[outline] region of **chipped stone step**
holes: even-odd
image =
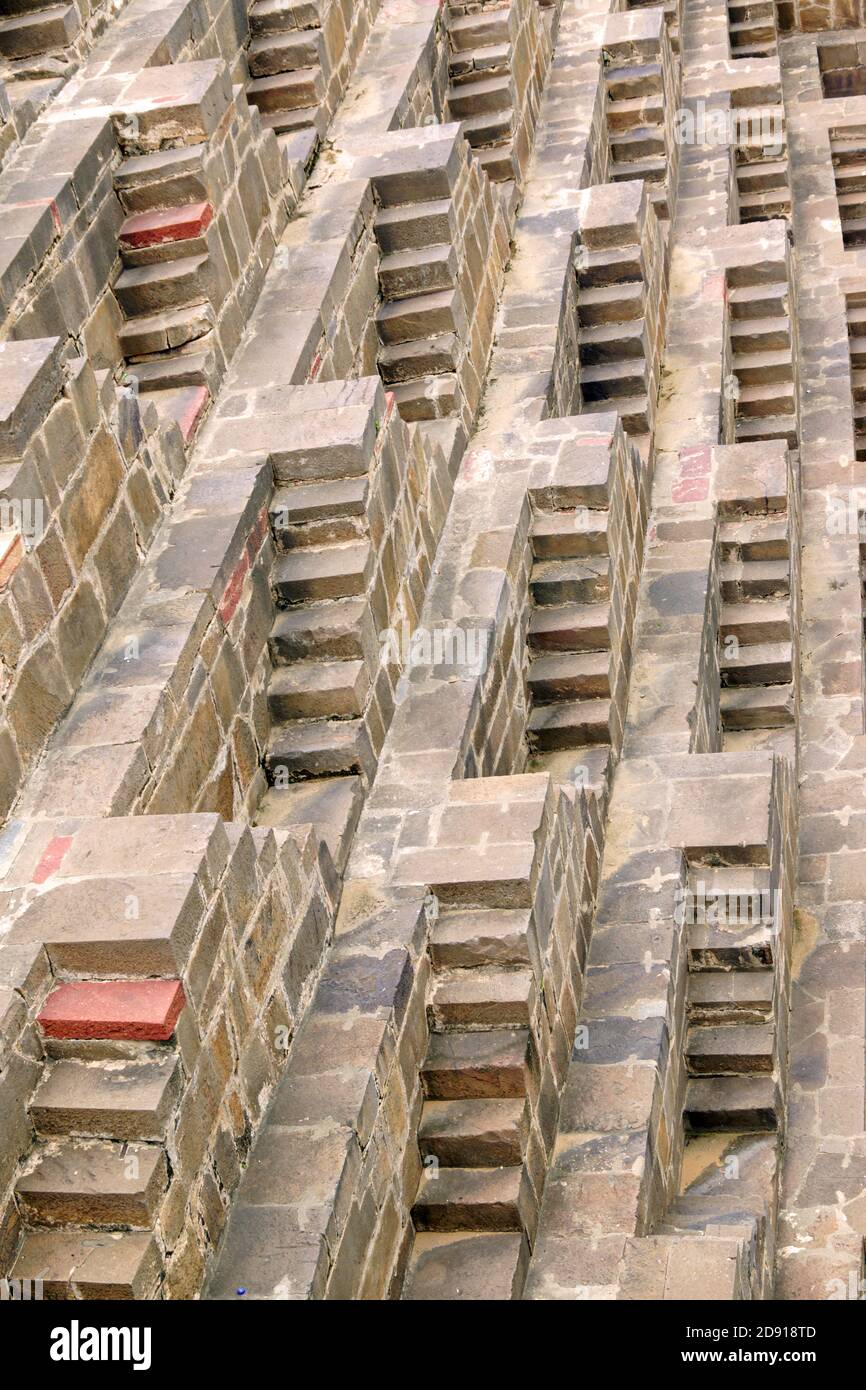
[[[772,1072],[774,1059],[774,1028],[772,1023],[750,1024],[738,1022],[731,1026],[693,1025],[689,1027],[686,1045],[686,1059],[690,1074],[695,1076],[746,1075]]]
[[[789,684],[723,689],[721,693],[721,709],[722,725],[725,730],[778,728],[793,724],[795,720],[793,686]]]
[[[506,5],[498,8],[475,13],[458,14],[449,14],[447,21],[448,35],[452,52],[459,53],[467,53],[483,47],[508,43],[510,36],[510,7]]]
[[[728,1024],[760,1024],[771,1021],[775,990],[775,972],[770,968],[761,970],[703,970],[690,973],[688,989],[688,1013],[691,1023],[718,1026]]]
[[[609,562],[607,555],[599,556],[586,556],[579,559],[549,560],[536,562],[531,572],[530,585],[534,602],[540,606],[557,606],[569,603],[597,603],[607,600],[610,594]]]
[[[272,533],[277,550],[287,554],[300,548],[327,546],[363,540],[367,533],[366,504],[369,478],[363,477],[336,479],[317,484],[289,486],[277,490],[271,502],[269,512]]]
[[[743,194],[739,200],[740,222],[744,224],[789,216],[791,209],[790,196],[786,188],[774,192]]]
[[[418,1140],[422,1161],[434,1157],[442,1167],[475,1168],[489,1168],[521,1164],[528,1128],[528,1118],[525,1100],[517,1098],[502,1099],[480,1099],[424,1102],[419,1127]]]
[[[252,78],[262,78],[299,70],[321,68],[325,37],[320,29],[303,29],[289,32],[273,32],[253,37],[247,51],[247,58]]]
[[[776,283],[759,285],[733,286],[728,290],[728,300],[733,320],[771,317],[776,318],[789,317],[789,288],[787,282],[781,281]]]
[[[586,745],[576,750],[564,750],[532,753],[527,764],[527,771],[549,773],[554,783],[574,802],[577,792],[584,790],[593,794],[606,804],[613,768],[612,750],[608,744]]]
[[[529,1249],[525,1236],[520,1234],[488,1233],[443,1236],[430,1233],[418,1233],[415,1238],[401,1296],[406,1301],[508,1301],[520,1298],[529,1264]]]
[[[362,715],[370,683],[366,665],[362,660],[324,662],[300,662],[278,667],[271,674],[267,695],[269,711],[274,722],[281,723],[298,719],[313,719],[356,718]]]
[[[441,971],[433,983],[432,997],[427,1006],[428,1023],[431,1029],[483,1029],[527,1026],[531,1020],[537,996],[534,975],[530,969],[507,969],[497,966]]]
[[[531,746],[540,751],[579,748],[588,744],[603,744],[612,742],[610,722],[611,718],[611,700],[580,700],[540,706],[533,709],[528,722],[528,733]]]
[[[745,600],[788,596],[790,591],[790,561],[785,560],[755,561],[723,560],[720,567],[722,598],[727,603],[734,603]]]
[[[739,926],[723,926],[708,922],[697,922],[689,927],[689,968],[693,971],[763,971],[774,965],[774,941],[769,925],[747,922]]]
[[[603,413],[615,409],[624,429],[634,438],[648,434],[651,427],[651,415],[648,396],[646,392],[633,396],[612,395],[598,399],[584,400],[583,413]]]
[[[321,106],[315,105],[271,110],[260,110],[262,128],[274,131],[276,136],[293,135],[309,132],[309,140],[305,148],[315,148],[317,140],[322,139],[327,123],[326,116]]]
[[[37,1020],[45,1037],[69,1039],[113,1039],[127,1041],[164,1042],[171,1038],[185,1002],[183,987],[179,979],[120,980],[121,979],[73,981],[61,984],[46,998]]]
[[[156,358],[145,362],[127,362],[127,372],[137,380],[141,391],[177,390],[181,388],[203,386],[208,387],[214,371],[214,360],[212,354],[191,352]]]
[[[686,1128],[692,1131],[736,1132],[740,1131],[767,1132],[775,1130],[778,1124],[778,1093],[776,1083],[772,1078],[763,1076],[736,1076],[693,1079],[688,1082],[683,1117]]]
[[[530,965],[532,958],[530,947],[530,931],[534,932],[531,913],[517,909],[469,909],[442,912],[431,930],[429,954],[435,968],[440,969],[473,967],[489,965],[513,966]]]
[[[416,1231],[523,1231],[525,1224],[523,1210],[528,1200],[528,1185],[520,1166],[496,1168],[452,1168],[424,1169],[412,1212],[412,1218]]]
[[[114,285],[114,294],[128,318],[155,314],[161,311],[200,302],[207,297],[208,257],[203,255],[183,258],[158,264],[124,269]]]
[[[75,4],[64,5],[60,4],[42,8],[26,14],[18,14],[0,21],[0,56],[11,60],[41,55],[68,47],[80,29],[80,19]]]
[[[791,643],[759,643],[741,647],[737,656],[726,656],[723,651],[720,660],[723,687],[747,685],[751,686],[790,683],[793,678]]]
[[[57,1300],[145,1300],[153,1298],[161,1269],[161,1257],[155,1241],[148,1232],[98,1233],[91,1229],[28,1230],[9,1274],[12,1279],[25,1281],[43,1280],[45,1298]]]
[[[645,394],[647,377],[647,364],[644,358],[625,358],[618,360],[602,362],[581,369],[580,378],[581,391],[586,402],[613,401],[617,407],[621,398],[634,398]]]
[[[386,254],[409,250],[416,250],[435,244],[449,244],[451,239],[453,210],[450,200],[442,199],[378,209],[375,217],[374,231],[381,250]]]
[[[256,810],[255,824],[281,830],[312,824],[320,837],[326,844],[339,874],[344,869],[363,803],[363,790],[359,776],[336,776],[279,787],[269,787]]]
[[[608,604],[568,603],[537,608],[531,612],[527,639],[530,650],[540,652],[610,651],[609,612]]]
[[[442,375],[395,383],[391,387],[395,402],[402,419],[411,422],[435,420],[455,414],[458,408],[459,384],[456,375],[447,373]]]
[[[732,349],[736,354],[742,354],[775,350],[791,350],[791,326],[787,316],[733,320],[730,330]]]
[[[456,86],[475,80],[481,75],[491,75],[509,74],[513,57],[513,50],[509,39],[502,42],[492,42],[480,44],[470,52],[452,54],[447,65],[451,83]]]
[[[163,427],[171,421],[177,424],[186,443],[190,441],[197,429],[211,399],[209,386],[192,386],[178,389],[158,390],[147,388],[147,392],[142,391],[142,399],[155,406],[160,423]]]
[[[741,387],[736,404],[736,412],[739,420],[752,417],[759,417],[763,419],[785,415],[794,415],[797,408],[797,392],[793,382],[783,382]]]
[[[549,704],[556,701],[578,699],[609,699],[611,695],[610,682],[610,658],[608,652],[577,652],[573,653],[559,653],[535,657],[531,663],[527,678],[528,687],[535,705]]]
[[[624,67],[608,68],[605,73],[605,84],[609,100],[615,102],[634,99],[641,96],[654,95],[663,89],[664,78],[661,63],[636,63]]]
[[[459,307],[459,289],[453,288],[405,298],[380,305],[376,313],[376,321],[380,339],[385,345],[411,342],[426,337],[458,332],[462,319],[462,311]]]
[[[133,1140],[153,1140],[162,1138],[176,1095],[177,1060],[172,1056],[161,1062],[88,1064],[71,1060],[58,1061],[48,1069],[30,1105],[30,1114],[38,1134],[46,1136],[77,1136]]]
[[[379,262],[379,284],[384,299],[394,301],[432,292],[447,290],[454,286],[456,278],[456,252],[450,244],[435,244],[429,246],[392,252],[382,255]]]
[[[71,1225],[147,1227],[151,1223],[168,1182],[165,1153],[161,1146],[74,1142],[70,1141],[37,1149],[35,1166],[17,1180],[15,1188],[19,1208],[28,1224],[45,1226]]]
[[[269,781],[277,786],[312,777],[352,774],[369,776],[376,767],[362,720],[319,720],[315,721],[297,721],[276,730],[271,735],[264,762]]]
[[[264,113],[303,110],[318,106],[325,94],[325,85],[322,71],[319,66],[311,66],[288,72],[283,72],[270,76],[256,77],[247,85],[246,93],[248,101]]]
[[[798,448],[797,415],[787,414],[775,416],[755,416],[738,418],[736,422],[736,443],[744,443],[780,440],[785,442],[791,450]]]
[[[305,605],[301,607],[278,612],[269,637],[269,647],[272,663],[278,668],[297,661],[321,661],[348,662],[363,659],[362,625],[366,611],[366,605],[363,599],[346,598],[332,602]]]
[[[577,558],[592,554],[608,554],[608,515],[606,511],[592,511],[586,508],[572,510],[539,513],[535,519],[532,532],[533,554],[537,560],[561,558]]]
[[[366,540],[353,543],[317,548],[312,546],[276,556],[272,573],[272,587],[277,601],[282,604],[296,604],[313,600],[338,599],[363,595],[366,589],[372,549]]]
[[[207,200],[208,192],[203,172],[204,145],[197,145],[165,150],[123,160],[114,173],[114,185],[124,208],[129,214],[161,210],[168,204],[178,207]]]
[[[477,1098],[518,1098],[526,1095],[530,1054],[530,1036],[527,1029],[514,1031],[494,1030],[483,1032],[451,1032],[431,1034],[425,1059],[421,1068],[421,1080],[426,1098],[430,1100],[451,1100]]]
[[[163,352],[178,348],[204,337],[213,328],[213,310],[209,304],[201,303],[150,315],[145,315],[126,320],[119,332],[119,341],[125,357],[130,358]]]
[[[475,158],[492,182],[507,182],[515,178],[514,158],[510,150],[506,147],[482,147],[474,151]]]
[[[463,133],[472,148],[478,150],[485,147],[503,144],[511,139],[513,131],[513,111],[510,107],[504,110],[484,113],[477,116],[466,118],[461,122]]]
[[[742,520],[721,522],[719,529],[719,539],[723,560],[761,561],[787,560],[789,552],[787,516],[751,517]]]
[[[644,130],[648,127],[662,126],[664,119],[664,96],[658,91],[612,97],[608,86],[609,98],[607,112],[608,128],[612,139],[636,129]]]
[[[458,363],[460,352],[459,338],[452,333],[414,341],[382,346],[378,356],[378,368],[383,381],[387,385],[416,382],[420,379],[432,376],[452,374]]]
[[[641,158],[630,157],[626,160],[611,163],[609,174],[609,182],[617,182],[642,178],[649,184],[665,183],[667,179],[668,167],[666,154],[655,154]]]
[[[642,282],[632,282],[621,285],[607,285],[584,290],[580,295],[579,308],[580,324],[589,327],[604,324],[627,323],[641,317],[644,307],[644,288]]]
[[[448,98],[449,118],[455,122],[483,113],[509,110],[512,105],[512,85],[510,76],[506,75],[468,81],[449,90]]]
[[[249,18],[250,30],[253,35],[320,28],[328,0],[255,0],[249,8]]]

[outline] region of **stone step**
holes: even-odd
[[[665,135],[663,126],[650,124],[626,131],[612,132],[610,146],[612,161],[618,164],[625,164],[649,158],[661,158],[666,156]]]
[[[268,33],[291,32],[320,27],[325,12],[329,5],[329,0],[254,0],[249,7],[249,20],[250,30],[253,35]]]
[[[161,1268],[161,1257],[155,1241],[149,1232],[101,1233],[86,1229],[28,1230],[9,1274],[12,1279],[24,1281],[43,1280],[45,1298],[59,1300],[148,1300],[154,1297]]]
[[[309,106],[300,106],[283,109],[260,109],[261,123],[263,128],[273,131],[277,136],[288,136],[306,133],[310,136],[305,146],[311,152],[323,135],[327,124],[326,116],[321,106],[317,104]]]
[[[408,1301],[506,1301],[520,1298],[529,1262],[529,1249],[525,1236],[520,1234],[488,1233],[444,1236],[424,1233],[416,1236],[403,1286],[402,1299]]]
[[[607,604],[568,603],[537,608],[531,612],[527,639],[530,650],[536,652],[610,651],[609,619],[610,611]]]
[[[778,1094],[776,1084],[770,1076],[732,1076],[694,1079],[688,1082],[683,1117],[686,1128],[691,1131],[737,1132],[741,1131],[764,1132],[775,1130],[778,1124]]]
[[[29,1171],[18,1178],[15,1188],[19,1209],[28,1225],[50,1226],[69,1225],[149,1227],[168,1182],[165,1152],[160,1145],[148,1145],[67,1141],[37,1148],[34,1161],[29,1159]]]
[[[750,51],[749,56],[760,56],[760,51],[775,51],[777,35],[775,23],[760,19],[751,19],[738,23],[729,23],[728,29],[732,50],[740,51],[747,46]]]
[[[533,709],[528,722],[528,735],[532,748],[542,751],[577,748],[587,745],[611,743],[611,700],[594,700],[580,700],[540,706]]]
[[[421,1068],[421,1080],[426,1098],[432,1100],[451,1100],[477,1098],[519,1098],[526,1094],[530,1053],[530,1036],[527,1029],[514,1031],[460,1032],[435,1033],[430,1036],[427,1053]]]
[[[530,969],[504,969],[498,965],[468,969],[458,969],[440,972],[433,983],[432,996],[427,1008],[428,1023],[431,1029],[483,1029],[527,1026],[531,1020],[537,996],[534,975]]]
[[[149,315],[207,300],[208,257],[203,255],[183,258],[158,264],[124,269],[114,284],[114,294],[129,319],[139,315]]]
[[[249,102],[264,113],[304,110],[317,107],[324,97],[325,87],[322,71],[319,66],[311,66],[292,71],[254,78],[247,87],[246,94]]]
[[[514,157],[509,146],[501,147],[478,148],[474,152],[474,157],[492,182],[507,182],[514,179],[515,175]]]
[[[363,790],[359,776],[334,776],[296,783],[283,787],[269,787],[259,803],[254,824],[279,829],[290,829],[298,826],[313,825],[317,833],[326,844],[338,873],[343,872],[363,802]]]
[[[611,695],[610,680],[610,655],[603,652],[555,653],[536,657],[532,660],[527,677],[528,687],[535,705],[544,705],[563,700],[596,699],[609,699]]]
[[[613,139],[624,133],[637,129],[644,130],[648,127],[661,126],[664,120],[665,103],[663,93],[656,91],[613,97],[608,86],[608,101],[607,116],[608,128]]]
[[[356,718],[362,715],[369,687],[369,677],[365,663],[359,660],[323,662],[300,662],[278,667],[272,671],[268,687],[268,707],[273,721],[278,724],[299,719],[317,719]]]
[[[797,417],[793,413],[775,416],[753,416],[738,418],[736,422],[736,443],[746,443],[779,440],[785,442],[790,450],[798,449]]]
[[[719,539],[722,558],[726,560],[758,561],[771,560],[787,560],[789,553],[787,516],[779,515],[764,517],[750,517],[740,520],[722,521],[719,527]]]
[[[795,724],[794,689],[790,684],[752,687],[735,687],[722,690],[720,699],[722,724],[724,730],[763,729],[785,727]]]
[[[771,350],[791,350],[791,325],[787,316],[777,316],[734,320],[731,324],[730,330],[732,350],[737,354],[760,352]]]
[[[711,922],[697,922],[689,927],[689,967],[691,971],[765,971],[774,965],[774,942],[771,927],[767,924],[747,922],[740,924],[721,925]]]
[[[484,11],[461,14],[449,13],[447,19],[448,35],[452,52],[465,53],[494,44],[506,44],[510,38],[509,5]]]
[[[122,253],[129,250],[157,249],[202,238],[213,218],[213,208],[207,200],[193,203],[133,213],[124,220],[118,232],[118,241]]]
[[[587,414],[596,413],[605,413],[614,408],[625,431],[633,437],[646,435],[650,429],[651,409],[646,391],[632,396],[620,396],[616,394],[598,399],[586,399],[583,404],[583,412]]]
[[[418,380],[401,381],[390,386],[395,402],[402,419],[411,422],[436,420],[454,415],[458,409],[459,385],[456,374],[446,373],[440,376],[425,377]]]
[[[757,417],[762,418],[795,415],[797,408],[797,391],[793,382],[780,382],[740,387],[735,409],[739,419]]]
[[[790,561],[786,560],[756,561],[723,560],[720,566],[722,597],[725,603],[738,603],[745,600],[786,597],[790,591]]]
[[[276,730],[271,734],[264,762],[269,781],[278,785],[311,777],[353,774],[370,774],[371,758],[362,722],[350,720],[297,721]]]
[[[776,350],[735,354],[732,358],[732,370],[742,388],[746,386],[793,381],[794,376],[792,352],[790,348]]]
[[[10,60],[32,57],[64,49],[72,42],[81,27],[77,6],[60,4],[45,7],[25,14],[17,14],[0,21],[0,56]]]
[[[703,970],[690,973],[688,991],[688,1012],[691,1023],[718,1026],[729,1024],[761,1024],[769,1021],[773,1010],[775,974],[772,969],[757,970]]]
[[[420,249],[432,244],[449,244],[451,240],[452,224],[452,203],[447,199],[414,203],[379,209],[376,214],[374,224],[375,235],[382,251],[386,254],[414,249]]]
[[[141,392],[179,389],[189,387],[208,386],[213,375],[214,365],[213,356],[207,352],[182,353],[161,357],[142,362],[128,362],[127,371],[138,383]]]
[[[119,341],[125,357],[132,358],[176,349],[202,338],[212,330],[214,317],[212,308],[207,302],[149,315],[143,315],[127,320],[119,330]]]
[[[792,647],[789,643],[759,643],[740,647],[737,656],[727,656],[722,652],[720,659],[722,685],[728,687],[746,685],[750,686],[789,683],[793,680]]]
[[[617,182],[642,178],[650,185],[665,183],[667,179],[668,163],[666,154],[659,153],[640,158],[630,157],[622,162],[612,162],[609,169],[608,182]]]
[[[431,376],[452,374],[458,364],[460,353],[459,339],[453,333],[379,347],[378,369],[384,383],[390,386],[403,383],[412,384]]]
[[[774,318],[789,317],[789,288],[786,281],[758,285],[732,286],[727,293],[732,319],[739,320],[750,318]]]
[[[348,544],[298,549],[276,557],[272,573],[272,587],[278,603],[288,605],[318,600],[356,597],[365,593],[371,559],[371,550],[368,540]]]
[[[646,362],[646,329],[645,320],[641,317],[627,322],[609,323],[580,328],[578,338],[581,363],[589,367],[605,364]]]
[[[531,913],[517,909],[469,909],[461,911],[442,912],[431,929],[430,942],[430,957],[435,969],[475,967],[489,965],[518,966],[531,964],[530,933],[533,929]]]
[[[740,23],[758,19],[764,20],[775,19],[775,5],[774,0],[728,0],[728,11],[729,19],[735,23]]]
[[[493,146],[500,146],[508,142],[512,137],[514,116],[513,109],[509,107],[502,110],[482,113],[475,116],[464,118],[461,122],[464,135],[473,149],[478,150]]]
[[[127,213],[160,211],[168,205],[179,207],[207,201],[208,191],[204,171],[204,144],[163,150],[125,159],[119,164],[113,175],[114,186]]]
[[[405,298],[380,305],[376,313],[376,322],[381,342],[387,345],[405,343],[431,336],[458,332],[462,317],[462,312],[459,307],[459,291],[455,288]]]
[[[494,1168],[441,1168],[424,1170],[412,1212],[412,1218],[416,1231],[523,1231],[524,1223],[521,1208],[526,1196],[522,1167]]]
[[[424,1162],[433,1157],[441,1167],[488,1168],[521,1164],[528,1130],[528,1119],[525,1100],[518,1098],[502,1099],[480,1099],[424,1102],[418,1133],[419,1151]]]
[[[740,222],[744,224],[764,220],[768,220],[790,216],[791,200],[787,186],[772,190],[741,194],[739,200]]]
[[[294,71],[321,68],[324,43],[322,31],[318,29],[302,29],[288,32],[274,32],[253,37],[247,51],[247,58],[252,78],[261,78]]]
[[[200,385],[163,390],[147,389],[146,395],[142,392],[142,398],[155,407],[160,425],[164,428],[171,423],[177,424],[184,441],[188,444],[195,434],[201,422],[211,398],[209,386]]]
[[[62,983],[47,998],[38,1016],[38,1022],[45,1037],[68,1039],[111,1039],[129,1041],[161,1042],[170,1040],[185,1002],[183,987],[179,979],[127,980],[111,980],[107,981],[91,980]]]
[[[586,252],[575,267],[579,290],[632,283],[643,285],[644,260],[641,248],[635,244],[624,247],[603,248]],[[635,178],[634,172],[629,172],[628,177]]]
[[[536,561],[530,576],[530,586],[534,602],[540,607],[579,603],[596,604],[607,600],[610,595],[609,561],[607,555],[597,556],[588,555],[578,559]]]
[[[737,168],[737,182],[741,198],[764,192],[771,193],[784,193],[790,198],[788,183],[789,175],[787,157],[773,160],[755,160],[739,164]]]
[[[607,67],[605,74],[605,83],[608,97],[610,101],[632,100],[638,97],[657,94],[663,88],[664,78],[661,63],[649,63],[637,63],[621,67]]]
[[[492,42],[479,45],[470,52],[452,53],[448,62],[449,77],[453,86],[459,86],[485,76],[509,74],[513,58],[513,51],[509,40],[501,42]]]
[[[362,625],[366,610],[365,600],[357,598],[347,598],[335,601],[310,604],[278,612],[269,636],[269,649],[273,665],[279,667],[295,661],[324,661],[345,662],[363,658]]]
[[[621,400],[633,399],[643,395],[646,387],[647,365],[644,358],[624,358],[620,360],[596,363],[580,369],[580,388],[586,403],[613,401],[618,408]]]
[[[433,292],[450,290],[456,282],[456,252],[450,244],[435,244],[421,248],[413,248],[387,253],[381,256],[379,263],[379,282],[382,295],[386,301],[397,301]]]
[[[581,325],[592,326],[602,324],[629,322],[642,316],[644,305],[644,288],[641,281],[588,288],[581,293],[579,304],[579,317]]]
[[[319,547],[363,539],[366,531],[366,506],[369,480],[365,474],[357,477],[331,479],[321,482],[288,484],[275,489],[269,508],[271,530],[277,550],[285,553],[307,546]]]
[[[455,121],[459,121],[482,113],[509,110],[512,105],[512,86],[510,76],[485,77],[463,83],[450,89],[448,96],[449,119]]]
[[[47,1069],[30,1105],[30,1114],[38,1134],[45,1136],[77,1136],[126,1140],[157,1140],[162,1138],[176,1094],[177,1059],[170,1055],[164,1061],[141,1063],[86,1064],[80,1061],[60,1060]]]
[[[686,1046],[686,1059],[689,1072],[694,1076],[749,1075],[772,1072],[774,1060],[774,1028],[771,1023],[749,1024],[737,1022],[734,1026],[692,1025],[688,1031]]]
[[[536,560],[571,558],[579,558],[587,555],[608,553],[608,513],[604,511],[593,511],[586,508],[573,510],[538,513],[534,521],[532,535],[533,553]]]

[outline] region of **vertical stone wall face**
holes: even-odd
[[[117,10],[25,10],[0,24],[0,1068],[0,1278],[41,1279],[50,1299],[475,1300],[760,1300],[846,1297],[863,1277],[863,716],[864,146],[863,18],[849,7],[691,0],[625,5],[616,0],[290,0],[290,4],[133,0]]]

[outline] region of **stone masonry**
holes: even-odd
[[[48,1299],[371,1300],[831,1300],[863,1298],[866,1221],[866,679],[866,11],[840,0],[460,0],[75,0],[59,5],[7,0],[0,13],[0,1296],[40,1284]]]

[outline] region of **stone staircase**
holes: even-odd
[[[791,564],[788,519],[784,513],[726,519],[720,523],[722,609],[720,629],[721,715],[725,747],[740,747],[753,736],[751,731],[774,729],[793,730],[795,719],[793,633],[791,603]]]
[[[606,25],[604,51],[607,126],[611,160],[608,178],[613,182],[636,179],[645,180],[658,218],[666,226],[670,219],[676,190],[679,147],[675,138],[673,123],[680,86],[679,64],[671,48],[669,30],[658,7],[641,16],[641,28],[636,27],[638,20],[631,12],[612,16]]]
[[[464,135],[490,178],[496,182],[511,181],[515,175],[512,152],[515,117],[510,73],[514,58],[513,31],[517,20],[516,7],[508,0],[474,11],[467,11],[465,6],[448,5],[446,18],[449,40],[449,88],[447,100],[448,119],[461,121]]]
[[[866,459],[866,291],[855,291],[846,295],[846,313],[848,329],[855,446],[855,453],[858,460]]]
[[[847,247],[866,245],[866,135],[858,134],[856,130],[830,131],[830,145],[843,243]]]
[[[728,32],[732,58],[775,57],[778,50],[778,32],[775,0],[728,0]]]
[[[247,57],[251,80],[246,89],[248,100],[259,109],[263,125],[280,136],[305,130],[313,147],[325,132],[327,117],[323,104],[327,84],[323,66],[326,61],[325,39],[323,26],[327,12],[333,7],[329,0],[253,0],[248,12],[251,37]]]
[[[770,126],[765,132],[761,126],[761,111],[757,110],[753,115],[743,138],[738,141],[736,156],[737,199],[740,224],[782,217],[790,218],[791,208],[787,139],[778,139]],[[781,109],[767,108],[774,121],[784,122]]]
[[[773,280],[744,269],[734,276],[729,291],[731,366],[737,385],[735,413],[735,438],[737,443],[783,439],[792,450],[798,445],[798,407],[795,354],[791,321],[789,284],[780,277]]]
[[[74,0],[70,3],[45,4],[40,0],[4,0],[0,22],[0,59],[4,64],[5,79],[28,81],[63,78],[86,52],[92,39],[107,23],[111,13],[111,6],[107,0]]]

